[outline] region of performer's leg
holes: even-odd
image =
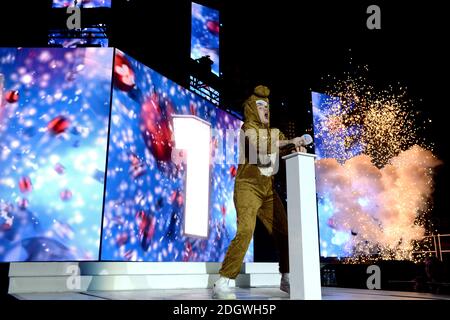
[[[280,258],[279,265],[279,269],[280,273],[289,273],[288,236],[287,217],[285,209],[279,196],[274,190],[264,201],[262,206],[258,214],[258,216],[268,231],[273,237],[279,253]]]
[[[253,186],[249,184],[240,184],[235,187],[234,194],[234,201],[237,212],[237,230],[235,238],[231,242],[228,249],[220,271],[220,275],[231,279],[235,279],[239,273],[244,258],[252,238],[255,227],[257,213],[262,204],[262,197],[260,192]]]

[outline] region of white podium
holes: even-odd
[[[298,152],[283,157],[286,161],[287,189],[288,225],[289,249],[290,283],[290,295],[291,299],[310,300],[321,300],[320,258],[316,194],[315,167],[314,164],[316,155]]]

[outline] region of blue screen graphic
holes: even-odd
[[[223,260],[226,250],[236,231],[236,213],[233,202],[234,180],[238,163],[237,136],[229,143],[224,139],[227,129],[235,133],[241,127],[241,121],[119,51],[111,48],[88,48],[8,49],[2,48],[0,55],[0,262],[25,261],[79,261],[90,260],[129,261],[176,261],[219,262]],[[172,162],[173,132],[173,115],[193,115],[211,124],[211,148],[208,235],[205,239],[184,235],[186,166]],[[253,260],[253,243],[244,258],[247,262]],[[225,161],[212,161],[222,154],[232,155]]]
[[[107,7],[111,7],[111,0],[79,0],[77,2],[77,7],[88,8]],[[62,0],[53,0],[53,4],[52,7],[57,8],[63,8],[71,6],[74,6],[74,1]]]
[[[0,262],[13,261],[43,261],[98,260],[106,160],[107,132],[109,117],[113,49],[12,49],[0,48],[0,78],[2,78],[0,108]]]
[[[69,37],[68,35],[70,31],[66,30],[62,31],[54,31],[49,33],[49,37],[48,44],[52,46],[59,46],[64,48],[89,47],[108,47],[108,39],[102,28],[86,28],[75,32]]]
[[[192,2],[192,13],[191,36],[191,58],[195,60],[208,55],[213,62],[212,68],[212,72],[218,76],[219,76],[219,38],[220,32],[219,11]]]
[[[242,122],[229,114],[121,52],[116,50],[114,70],[114,84],[110,136],[106,195],[101,258],[105,260],[122,261],[176,261],[221,262],[236,231],[236,213],[233,201],[234,180],[237,164],[237,143],[228,144],[219,142],[225,137],[218,134],[212,134],[211,144],[213,153],[219,153],[218,148],[230,148],[229,152],[235,158],[229,163],[221,163],[211,162],[210,175],[210,201],[209,236],[205,239],[183,235],[186,167],[174,164],[171,159],[173,126],[172,115],[194,115],[210,123],[212,129],[223,133],[227,130],[235,130],[240,128]],[[251,245],[244,260],[253,261],[253,245]]]
[[[363,153],[364,147],[359,139],[354,139],[349,143],[349,136],[356,137],[361,133],[361,127],[355,126],[343,126],[339,119],[341,115],[338,110],[343,110],[340,106],[341,102],[339,98],[315,92],[312,92],[312,98],[315,150],[318,160],[329,158],[335,159],[342,164],[347,160]],[[318,194],[318,201],[319,228],[320,238],[320,248],[321,256],[326,257],[347,257],[352,255],[352,247],[347,245],[351,242],[351,233],[347,231],[340,231],[335,228],[332,215],[336,212],[332,201],[328,198],[326,194]],[[319,171],[316,179],[321,179]]]

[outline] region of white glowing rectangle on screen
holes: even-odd
[[[189,236],[204,237],[208,237],[209,215],[209,196],[210,174],[210,150],[211,128],[209,123],[201,119],[194,116],[173,116],[173,125],[175,140],[175,146],[177,150],[183,150],[186,155],[185,205],[184,222],[184,234]]]

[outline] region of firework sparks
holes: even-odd
[[[316,138],[323,138],[323,148],[327,157],[336,158],[340,163],[354,156],[363,153],[369,156],[377,167],[382,167],[401,152],[417,144],[429,150],[433,151],[433,145],[426,142],[419,132],[424,129],[417,117],[417,113],[413,109],[414,102],[407,98],[406,88],[401,87],[394,89],[391,85],[390,89],[377,90],[372,86],[367,84],[367,79],[362,76],[354,76],[347,73],[345,80],[331,79],[333,85],[325,91],[329,97],[324,103],[328,105],[327,110],[316,126]],[[337,141],[342,142],[342,148],[336,149]]]
[[[442,163],[433,154],[433,145],[425,140],[420,133],[425,127],[413,109],[413,101],[408,99],[406,89],[401,87],[378,90],[367,84],[367,79],[363,76],[354,76],[347,73],[345,80],[331,79],[332,86],[326,91],[327,95],[313,94],[316,149],[319,158],[317,162],[320,226],[322,239],[322,254],[333,246],[340,246],[347,255],[353,256],[350,262],[370,259],[374,256],[383,259],[404,259],[413,260],[418,258],[413,252],[420,246],[426,250],[430,246],[430,241],[420,241],[428,233],[433,231],[425,228],[431,226],[428,216],[432,206],[431,196],[433,189],[433,169]]]

